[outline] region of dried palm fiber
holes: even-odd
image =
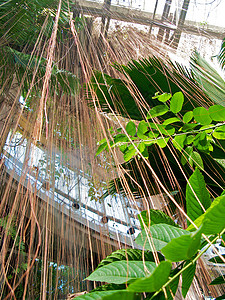
[[[172,197],[156,177],[154,185],[148,178],[148,171],[151,165],[136,161],[144,182],[143,186],[138,185],[139,192],[142,196],[137,200],[125,176],[127,171],[120,165],[122,159],[117,151],[113,150],[102,157],[95,159],[96,142],[106,136],[107,130],[111,127],[115,128],[125,125],[129,116],[119,118],[112,109],[109,115],[101,111],[95,104],[96,96],[89,83],[95,69],[115,77],[124,79],[134,98],[140,111],[144,113],[149,107],[140,96],[136,87],[131,80],[110,65],[115,62],[126,64],[132,59],[144,58],[153,55],[164,57],[166,52],[149,35],[132,28],[121,29],[117,28],[106,37],[101,34],[99,25],[90,18],[73,20],[70,14],[63,14],[63,10],[68,9],[68,4],[60,1],[54,4],[50,4],[41,14],[42,22],[35,34],[35,41],[30,38],[20,45],[14,35],[22,33],[12,31],[15,21],[24,26],[14,15],[7,19],[7,12],[1,16],[5,26],[12,25],[0,40],[1,52],[8,56],[1,60],[1,184],[0,188],[1,196],[0,208],[1,228],[0,285],[0,299],[65,299],[68,294],[89,290],[93,287],[92,283],[82,281],[97,265],[100,260],[116,249],[133,246],[133,238],[125,234],[116,234],[99,221],[108,211],[108,204],[115,207],[115,200],[110,198],[100,203],[95,203],[95,199],[101,197],[106,182],[121,175],[127,201],[121,197],[121,209],[126,217],[125,221],[117,220],[117,214],[112,215],[110,221],[129,227],[131,223],[127,205],[136,211],[152,207],[164,209],[172,217],[172,211],[167,204]],[[163,172],[167,173],[174,188],[179,184],[162,150],[160,155],[164,168]],[[188,299],[200,299],[199,285],[203,288],[203,281],[193,285]],[[182,201],[176,210],[179,217],[179,222],[185,226],[186,218]],[[201,262],[200,278],[209,278],[208,268]],[[25,16],[22,5],[15,16]],[[220,290],[209,287],[212,293],[217,295]],[[22,94],[26,106],[20,104],[19,99]],[[93,101],[94,110],[89,107],[88,101]],[[87,201],[88,191],[94,202]],[[137,179],[134,175],[131,179],[135,186]],[[89,89],[91,98],[86,94]],[[202,101],[199,93],[199,104]]]

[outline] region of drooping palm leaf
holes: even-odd
[[[139,108],[137,101],[143,101],[151,107],[161,104],[157,99],[152,99],[156,92],[169,92],[173,94],[182,90],[185,96],[185,101],[182,113],[184,113],[188,110],[196,106],[199,101],[209,105],[210,100],[197,83],[190,72],[181,65],[172,63],[170,60],[166,63],[155,57],[138,61],[133,61],[126,66],[115,64],[115,68],[128,78],[132,79],[133,89],[128,82],[105,75],[99,72],[96,72],[95,77],[92,78],[92,85],[97,95],[97,106],[107,113],[114,112],[123,116],[138,120],[143,120],[143,115]],[[136,93],[137,98],[134,98],[133,93]]]
[[[22,50],[25,45],[31,45],[35,43],[37,39],[43,25],[47,18],[47,22],[45,25],[44,36],[48,38],[51,34],[54,22],[54,18],[58,7],[58,1],[48,0],[15,0],[5,1],[1,0],[0,3],[0,47],[5,46],[9,46],[13,47],[18,50]],[[59,28],[58,32],[60,35],[66,23],[68,25],[69,17],[68,4],[71,1],[62,1],[62,6],[59,23]]]
[[[0,51],[0,63],[1,67],[0,74],[0,84],[3,85],[5,79],[11,77],[12,79],[15,74],[18,82],[23,82],[23,89],[25,94],[29,88],[32,81],[33,76],[33,72],[36,71],[37,73],[34,84],[34,89],[37,90],[42,87],[43,83],[43,79],[46,71],[46,59],[37,57],[25,54],[8,47],[3,47]],[[60,70],[54,63],[51,75],[50,86],[50,93],[56,91],[62,91],[65,93],[74,95],[78,89],[79,85],[79,82],[75,75],[65,70]]]
[[[203,58],[202,58],[198,52],[194,52],[191,58],[191,68],[195,78],[199,85],[205,92],[214,103],[219,104],[225,106],[225,82],[223,79],[213,67]],[[222,60],[222,55],[221,58]]]
[[[47,40],[51,37],[52,30],[54,23],[55,16],[58,6],[58,1],[47,0],[47,1],[20,0],[18,1],[12,0],[10,1],[0,1],[0,85],[5,87],[6,91],[16,74],[18,84],[23,83],[23,90],[25,94],[30,87],[34,72],[36,73],[34,85],[34,89],[42,88],[43,84],[43,80],[46,70],[46,62],[43,57],[31,56],[35,42],[43,29],[43,34],[41,43]],[[65,93],[74,95],[79,86],[78,81],[72,73],[60,68],[54,63],[52,70],[50,85],[50,92],[55,90],[59,93],[61,91]],[[58,41],[63,36],[68,35],[68,31],[69,23],[69,13],[70,1],[62,1],[62,5],[61,10],[57,35]],[[80,20],[77,19],[74,25],[80,27]],[[8,81],[7,85],[3,84]]]

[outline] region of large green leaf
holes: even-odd
[[[145,229],[139,234],[135,241],[140,246],[144,247],[144,249],[152,251],[156,251],[160,250],[164,247],[173,239],[181,236],[190,234],[190,233],[184,230],[170,225],[164,224],[157,224],[150,226],[150,233],[146,233]]]
[[[156,117],[161,116],[168,112],[169,108],[165,105],[158,105],[154,107],[148,112],[147,119],[155,118]]]
[[[183,117],[183,121],[184,123],[188,123],[192,120],[193,116],[193,111],[189,111],[185,113]]]
[[[223,125],[215,129],[213,133],[213,137],[217,138],[215,139],[224,140],[225,138],[225,125]]]
[[[144,278],[138,279],[129,285],[128,290],[131,290],[137,292],[151,292],[158,291],[167,281],[170,274],[171,269],[172,265],[170,261],[165,261],[160,263],[151,275]]]
[[[161,250],[163,254],[166,258],[167,259],[174,262],[178,262],[183,260],[187,260],[189,259],[196,253],[200,246],[201,240],[201,227],[199,230],[190,235],[184,235],[177,238],[173,239]]]
[[[120,290],[116,291],[99,291],[82,295],[75,298],[73,299],[80,300],[121,300],[140,300],[141,298],[141,296],[133,292],[125,290]]]
[[[207,209],[205,213],[195,220],[194,224],[195,223],[198,228],[202,225],[202,233],[208,235],[221,233],[222,231],[225,227],[225,220],[224,216],[225,206],[225,196],[219,196],[221,197],[217,197],[212,203],[211,206]],[[195,228],[192,224],[187,229],[191,231],[195,229]]]
[[[203,107],[198,107],[193,110],[193,115],[196,122],[201,124],[202,125],[207,125],[211,124],[212,120],[210,116],[208,111]]]
[[[124,161],[126,162],[133,158],[136,154],[136,149],[135,149],[133,144],[131,144],[127,149],[124,154]]]
[[[171,218],[162,211],[160,210],[150,209],[149,212],[150,212],[150,216],[149,217],[148,211],[142,211],[141,214],[138,215],[138,218],[140,222],[142,229],[144,228],[143,223],[143,221],[148,228],[149,226],[149,220],[151,224],[151,225],[158,224],[162,223],[170,225],[177,227],[179,227],[179,225],[174,222]]]
[[[97,269],[110,263],[117,261],[127,260],[130,261],[143,261],[143,257],[145,261],[150,261],[154,262],[155,261],[152,252],[144,251],[144,254],[142,250],[138,249],[122,249],[114,252],[101,261],[97,268]],[[159,253],[158,254],[159,260],[163,260],[163,256]]]
[[[190,218],[194,221],[195,220],[204,213],[202,206],[203,206],[205,210],[209,208],[211,204],[210,197],[208,190],[207,191],[206,186],[203,175],[201,173],[197,167],[193,174],[190,178],[189,180],[189,184],[187,184],[186,193],[186,203],[187,213]]]
[[[220,105],[214,105],[210,107],[209,108],[209,114],[212,119],[212,120],[216,121],[221,122],[225,121],[225,107]]]
[[[174,94],[170,102],[170,110],[174,113],[176,114],[177,113],[181,111],[182,109],[182,108],[184,101],[184,96],[182,92],[178,92]]]
[[[117,261],[99,268],[93,272],[90,276],[87,277],[86,280],[97,281],[112,283],[121,284],[138,278],[145,277],[146,275],[146,268],[151,274],[156,267],[155,263],[146,261],[143,265],[143,261]]]
[[[129,135],[134,136],[136,133],[136,126],[134,122],[130,121],[126,126],[126,130]]]
[[[184,298],[185,298],[188,292],[193,280],[195,274],[196,268],[196,263],[192,263],[182,274],[182,294]],[[190,263],[192,261],[187,261],[186,263],[185,261],[184,267]]]
[[[180,276],[177,276],[171,281],[169,285],[167,285],[164,291],[163,291],[162,291],[153,298],[151,296],[148,298],[146,299],[155,300],[173,300],[175,295],[176,295],[177,290],[179,282]],[[169,278],[171,278],[173,277],[180,271],[179,268],[176,268],[171,271]],[[166,289],[166,296],[164,292]]]
[[[193,109],[193,104],[196,107],[198,103],[195,95],[198,94],[203,100],[207,101],[208,99],[204,92],[199,87],[190,72],[189,72],[179,64],[174,64],[170,61],[165,62],[155,57],[149,57],[151,58],[138,61],[132,61],[126,66],[115,64],[114,67],[120,72],[124,74],[131,79],[135,87],[134,91],[131,90],[131,85],[125,81],[113,78],[100,72],[96,72],[94,78],[92,78],[92,85],[96,92],[98,100],[97,105],[105,112],[111,113],[111,110],[125,117],[129,117],[134,120],[143,120],[143,115],[135,99],[141,96],[151,108],[156,106],[162,104],[155,96],[156,92],[159,92],[159,89],[164,92],[171,92],[173,95],[177,92],[184,91],[184,104],[182,113]],[[137,97],[132,96],[137,91]],[[90,101],[90,105],[93,106],[93,101]]]

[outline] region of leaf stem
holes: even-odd
[[[215,237],[209,245],[208,243],[208,245],[203,251],[199,251],[201,252],[188,264],[184,267],[177,273],[167,281],[167,283],[162,286],[161,289],[156,292],[155,293],[150,299],[150,300],[154,299],[154,297],[160,293],[162,289],[166,288],[170,283],[187,269],[194,263],[208,250],[212,243],[213,243],[218,239],[221,234],[221,233]],[[225,230],[225,229],[222,231],[223,233]]]

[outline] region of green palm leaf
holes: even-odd
[[[221,46],[221,48],[219,54],[217,58],[218,58],[218,62],[219,62],[222,69],[224,69],[225,67],[225,39],[223,39]]]
[[[223,79],[213,67],[203,58],[202,58],[198,52],[194,52],[193,56],[191,58],[191,68],[193,72],[195,78],[199,85],[205,92],[214,103],[219,104],[223,106],[225,106],[225,101],[224,103],[225,95],[225,82]]]
[[[173,94],[182,90],[185,96],[183,110],[181,113],[183,113],[197,105],[198,100],[209,103],[209,99],[199,86],[192,75],[192,73],[178,63],[174,64],[168,60],[166,63],[155,57],[151,57],[151,58],[138,61],[132,61],[126,66],[116,64],[113,66],[129,80],[131,79],[135,87],[134,92],[138,90],[137,97],[139,99],[138,95],[141,95],[141,100],[151,107],[161,104],[157,99],[152,99],[156,92],[169,92]],[[136,99],[133,96],[133,91],[130,90],[130,84],[123,80],[112,78],[111,76],[105,75],[97,71],[95,75],[92,79],[92,85],[97,95],[98,100],[96,104],[102,110],[107,113],[111,113],[112,111],[125,117],[129,117],[136,120],[142,120],[143,116]],[[93,102],[89,104],[93,107]]]

